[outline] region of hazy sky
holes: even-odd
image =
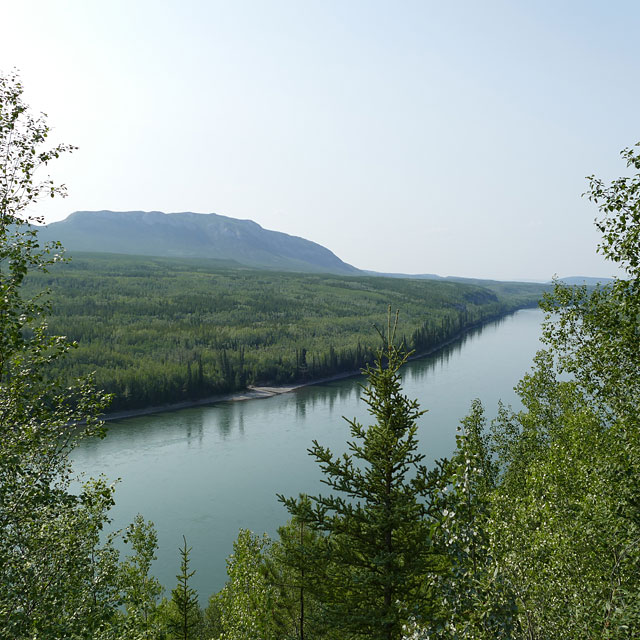
[[[374,270],[509,279],[548,279],[553,275],[612,275],[613,268],[596,255],[595,207],[582,197],[590,173],[609,179],[626,172],[618,151],[640,141],[640,1],[538,0],[378,1],[338,0],[102,0],[4,0],[1,13],[0,72],[19,68],[31,108],[47,112],[56,140],[77,144],[79,151],[51,166],[52,176],[68,184],[69,198],[42,202],[37,211],[53,222],[74,211],[99,209],[216,212],[319,242],[353,265]]]

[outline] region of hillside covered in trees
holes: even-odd
[[[52,305],[48,331],[79,343],[59,366],[66,377],[96,373],[96,385],[115,395],[110,410],[120,410],[207,397],[215,394],[244,389],[249,385],[302,383],[338,373],[356,371],[372,360],[378,336],[373,325],[385,317],[387,306],[402,309],[405,344],[418,353],[432,349],[468,328],[524,306],[536,305],[544,289],[540,284],[496,283],[488,287],[450,282],[278,272],[231,267],[225,262],[201,259],[179,259],[103,254],[76,254],[70,263],[55,264],[48,273],[32,275],[27,288],[34,292],[49,286]]]

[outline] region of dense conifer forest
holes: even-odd
[[[97,386],[115,395],[110,410],[121,410],[194,399],[244,389],[249,385],[301,383],[343,372],[357,371],[372,360],[377,337],[374,325],[384,318],[388,306],[402,309],[405,344],[418,353],[433,349],[463,330],[521,307],[535,305],[542,295],[542,285],[497,283],[488,287],[441,281],[305,274],[234,268],[216,260],[156,258],[107,254],[75,254],[70,262],[55,264],[48,273],[32,275],[28,286],[34,293],[48,287],[51,291],[49,331],[79,344],[60,365],[62,374],[73,377],[95,372]]]

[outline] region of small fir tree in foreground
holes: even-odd
[[[367,368],[368,383],[364,390],[364,400],[375,422],[367,428],[355,420],[347,420],[353,440],[348,445],[350,452],[338,458],[315,441],[309,453],[315,457],[325,475],[324,482],[340,495],[312,497],[310,510],[302,500],[280,497],[292,515],[317,530],[326,533],[324,578],[326,589],[324,595],[327,617],[335,629],[345,634],[389,640],[401,637],[403,624],[409,615],[427,616],[432,605],[424,587],[424,576],[435,568],[437,559],[430,545],[430,520],[428,502],[430,475],[422,463],[424,455],[418,453],[417,422],[422,413],[417,402],[403,395],[399,370],[410,355],[394,343],[397,325],[397,315],[394,323],[389,323],[383,347],[378,351],[374,365]]]
[[[188,640],[196,638],[201,624],[201,612],[199,606],[197,592],[188,583],[195,573],[195,570],[189,572],[189,555],[192,548],[187,546],[186,539],[183,535],[183,546],[179,548],[181,560],[180,572],[176,577],[178,581],[177,585],[172,591],[172,598],[169,604],[167,626],[172,638],[183,640]]]
[[[322,559],[325,537],[306,524],[306,519],[293,519],[278,529],[278,539],[272,543],[264,559],[265,576],[278,595],[274,602],[276,606],[273,613],[283,637],[300,639],[321,638],[328,640],[334,637],[322,614],[322,607],[324,587]],[[307,498],[302,498],[301,508],[310,508],[310,503]]]

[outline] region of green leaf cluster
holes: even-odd
[[[65,144],[46,148],[49,129],[44,115],[34,117],[23,100],[23,86],[14,72],[0,78],[0,638],[8,640],[65,638],[103,640],[151,637],[151,619],[159,586],[148,574],[156,543],[154,528],[139,517],[126,533],[126,541],[132,544],[133,554],[122,563],[114,544],[115,535],[104,535],[115,490],[103,478],[77,482],[68,455],[82,438],[104,435],[98,415],[104,411],[110,397],[95,390],[92,380],[59,375],[60,366],[76,345],[50,333],[46,320],[50,307],[45,291],[30,292],[25,285],[27,276],[38,273],[44,276],[61,260],[61,247],[56,243],[40,246],[28,208],[43,196],[65,195],[49,178],[38,181],[35,175],[47,162],[74,148]]]
[[[450,572],[432,582],[441,595],[445,615],[442,621],[415,622],[407,627],[407,638],[434,638],[630,638],[640,636],[640,504],[638,486],[640,475],[640,436],[638,406],[640,395],[640,271],[638,267],[638,230],[640,226],[639,173],[616,180],[609,186],[592,177],[588,197],[599,204],[603,216],[597,223],[604,236],[599,251],[622,267],[626,277],[594,290],[557,283],[542,305],[548,314],[543,333],[546,349],[537,354],[532,369],[516,387],[524,408],[517,412],[502,406],[488,436],[459,439],[457,454],[443,466],[439,534],[449,549]],[[476,434],[479,415],[478,404],[464,423],[468,434]],[[622,152],[630,168],[640,169],[640,158],[634,149]]]

